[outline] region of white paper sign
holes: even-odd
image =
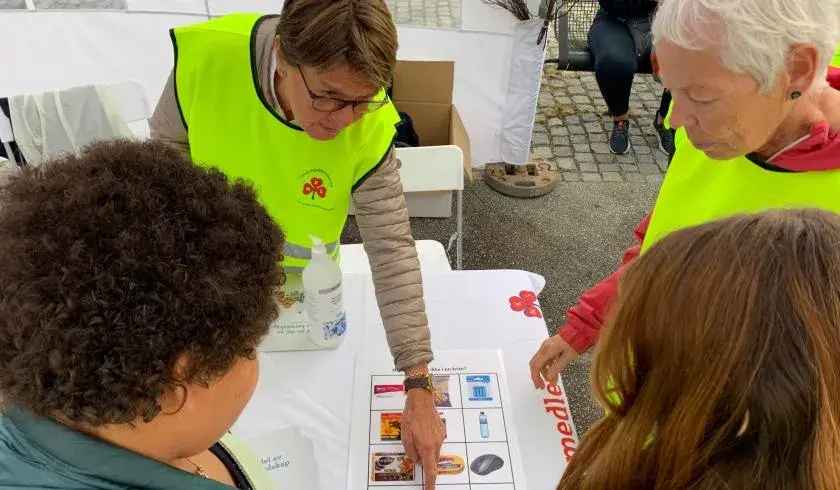
[[[264,467],[278,488],[304,488],[316,490],[320,489],[316,467],[312,440],[304,436],[298,428],[287,428],[247,441],[250,448],[260,459]]]

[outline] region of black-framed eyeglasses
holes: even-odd
[[[387,104],[389,100],[386,94],[381,100],[375,101],[371,100],[351,101],[322,96],[314,93],[309,86],[307,81],[300,66],[297,66],[305,87],[308,92],[312,102],[312,107],[319,112],[334,112],[342,109],[348,106],[352,106],[354,113],[361,115],[376,111]]]

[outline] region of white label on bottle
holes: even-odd
[[[341,286],[340,282],[333,287],[326,289],[312,291],[305,295],[308,308],[308,315],[311,323],[311,327],[323,331],[323,340],[331,340],[342,336],[346,331],[346,318],[343,309],[343,301]]]

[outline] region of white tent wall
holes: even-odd
[[[206,18],[205,0],[128,0],[129,11],[76,11],[70,10],[0,11],[0,97],[95,83],[111,83],[134,79],[143,86],[151,104],[156,104],[172,65],[173,57],[168,31],[171,27],[198,22]],[[473,28],[459,30],[398,26],[400,45],[399,58],[409,60],[454,60],[456,68],[454,100],[471,137],[473,166],[500,160],[500,137],[506,98],[513,38],[511,33],[514,21],[509,14],[489,7],[477,0],[462,0],[462,24]],[[208,0],[207,5],[214,16],[236,11],[280,12],[281,0]]]

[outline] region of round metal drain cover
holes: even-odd
[[[532,162],[522,165],[516,165],[500,163],[486,165],[484,178],[488,186],[500,193],[508,196],[522,198],[533,198],[545,195],[552,191],[557,179],[557,172],[556,167],[545,159],[537,158]]]

